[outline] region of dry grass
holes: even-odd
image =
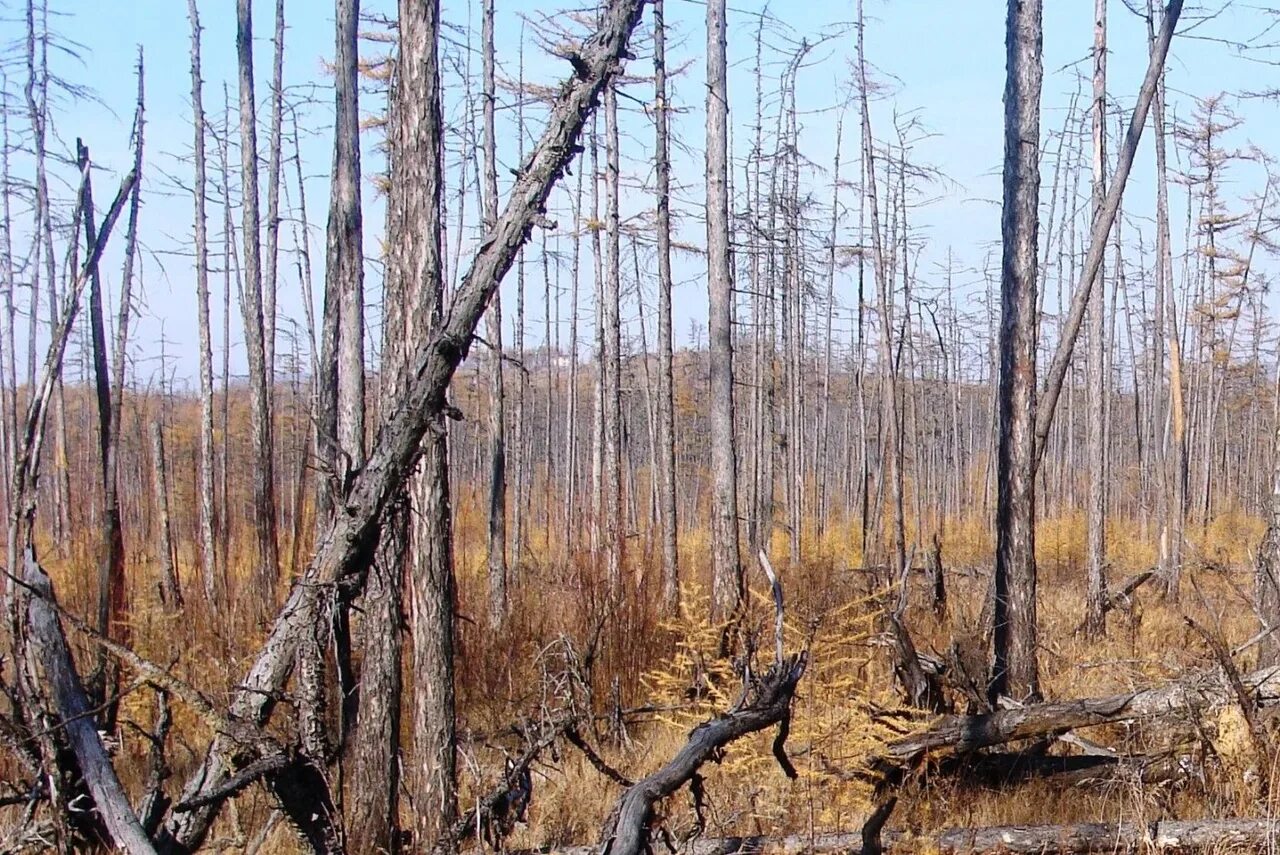
[[[513,618],[500,638],[484,630],[484,539],[479,497],[464,494],[458,504],[459,646],[458,689],[463,807],[494,784],[504,754],[518,749],[503,728],[547,705],[548,645],[565,638],[582,651],[600,622],[599,657],[588,678],[597,713],[609,714],[615,695],[623,708],[656,702],[673,710],[636,719],[622,733],[604,724],[590,737],[609,763],[633,779],[651,771],[678,749],[692,725],[730,703],[739,684],[714,658],[715,638],[698,585],[706,575],[706,532],[684,532],[680,549],[687,582],[681,619],[663,622],[654,603],[659,581],[640,533],[626,605],[611,612],[589,556],[568,553],[558,536],[530,520],[528,563],[514,571]],[[854,831],[865,816],[869,792],[852,774],[875,746],[928,716],[896,709],[897,696],[876,623],[876,590],[867,574],[846,571],[863,563],[855,524],[837,520],[808,529],[811,561],[786,568],[786,537],[775,537],[772,549],[789,597],[788,640],[812,645],[814,666],[801,685],[790,744],[800,778],[788,782],[771,758],[768,733],[734,746],[721,763],[707,769],[706,834]],[[1189,569],[1181,603],[1167,603],[1150,587],[1142,589],[1135,609],[1111,614],[1108,637],[1094,642],[1075,631],[1083,619],[1083,519],[1076,513],[1044,519],[1038,529],[1043,693],[1054,698],[1107,694],[1167,680],[1210,662],[1202,640],[1185,625],[1185,614],[1239,645],[1257,629],[1249,600],[1251,550],[1261,537],[1261,522],[1232,509],[1202,527],[1189,528]],[[1089,738],[1116,747],[1185,750],[1207,769],[1204,779],[1176,787],[1129,785],[1063,791],[1043,781],[1003,790],[935,778],[914,783],[891,824],[927,830],[945,826],[1106,820],[1258,813],[1270,801],[1253,786],[1258,762],[1241,723],[1228,712],[1176,747],[1162,735],[1122,727],[1098,728]],[[232,563],[240,595],[216,613],[201,598],[189,548],[180,555],[188,603],[181,615],[164,610],[157,594],[158,567],[143,559],[131,565],[132,639],[137,649],[222,703],[264,636],[248,593],[249,556],[236,555]],[[530,819],[509,842],[513,847],[593,842],[620,788],[600,775],[577,751],[566,747],[536,767]],[[982,518],[943,521],[951,609],[941,620],[924,607],[924,589],[914,592],[908,622],[922,651],[943,655],[954,642],[984,645],[978,626],[991,556],[990,524]],[[82,615],[93,613],[92,545],[78,545],[49,566],[64,604]],[[1154,531],[1138,521],[1114,520],[1109,536],[1112,581],[1153,564]],[[241,850],[271,812],[267,796],[251,787],[217,823],[215,848]],[[198,763],[209,736],[193,715],[177,703],[169,753],[177,784]],[[128,787],[139,792],[147,745],[127,726],[117,760]],[[693,830],[695,818],[687,792],[663,804],[660,822],[676,836]],[[123,717],[145,730],[151,726],[155,700],[143,688],[123,700]],[[771,605],[754,601],[748,621],[761,637],[761,663],[771,661]],[[265,851],[293,851],[288,829],[278,828]],[[684,692],[700,674],[715,684],[692,702]],[[92,655],[77,638],[86,665]]]

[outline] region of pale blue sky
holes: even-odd
[[[146,303],[130,348],[140,361],[157,352],[162,327],[181,382],[194,379],[195,292],[189,260],[172,253],[190,247],[191,198],[175,189],[171,177],[190,182],[189,34],[184,0],[133,0],[104,13],[97,2],[50,0],[58,14],[51,25],[82,50],[81,61],[55,54],[53,72],[93,88],[101,104],[57,105],[54,121],[64,150],[83,135],[103,171],[96,179],[99,199],[109,198],[118,175],[127,165],[136,45],[142,43],[147,60],[148,116],[143,240],[151,254],[143,264]],[[959,265],[979,269],[998,240],[1005,4],[996,0],[867,0],[868,52],[885,92],[875,105],[873,123],[880,139],[891,136],[893,114],[912,115],[928,133],[913,146],[916,159],[940,170],[949,179],[926,193],[934,202],[916,212],[912,228],[927,244],[919,268],[928,281],[950,247]],[[1264,30],[1273,19],[1253,3],[1213,4],[1214,18],[1197,25],[1207,9],[1189,5],[1172,52],[1170,90],[1179,117],[1190,114],[1190,97],[1276,87],[1276,69],[1245,58],[1219,40],[1244,41]],[[303,112],[304,157],[316,287],[322,283],[323,232],[330,153],[330,96],[323,61],[332,54],[332,3],[316,0],[286,0],[288,24],[285,76],[289,90],[319,99]],[[686,0],[667,0],[671,67],[690,65],[674,86],[677,117],[677,205],[693,213],[702,193],[703,6]],[[1059,128],[1092,46],[1092,0],[1045,0],[1044,132]],[[834,154],[835,111],[846,91],[854,32],[849,28],[810,55],[819,61],[800,71],[798,92],[803,154],[827,170]],[[740,1],[730,6],[731,119],[736,153],[746,153],[752,124],[754,37],[761,4]],[[203,2],[206,112],[220,114],[225,80],[235,101],[234,1]],[[1145,23],[1111,0],[1109,92],[1126,115],[1146,66]],[[796,39],[835,32],[855,15],[853,2],[779,2],[769,8]],[[541,21],[547,3],[498,1],[499,73],[516,77],[522,16]],[[624,171],[648,180],[652,129],[635,103],[624,100]],[[679,261],[676,329],[681,335],[706,312],[697,259]],[[1238,147],[1251,141],[1266,149],[1277,136],[1277,109],[1266,102],[1232,102],[1246,123],[1233,137]],[[304,318],[287,225],[282,238],[280,329]],[[259,0],[255,7],[256,63],[263,104],[267,95],[273,3]],[[1151,210],[1153,156],[1147,148],[1139,157],[1125,206],[1137,217]],[[525,48],[526,78],[549,84],[564,75],[564,62],[548,57],[530,39]],[[540,344],[544,334],[541,269],[531,265],[528,345]],[[21,46],[21,3],[8,0],[0,24],[0,42]],[[373,254],[382,226],[381,207],[365,184],[367,249]],[[856,125],[848,120],[842,148],[847,177],[858,169]],[[449,117],[460,122],[466,105],[452,76],[445,91]],[[504,110],[503,164],[516,162],[514,120]],[[1240,166],[1227,190],[1246,193],[1257,189],[1256,172]],[[830,176],[814,172],[809,179],[821,205],[828,205]],[[445,19],[463,25],[468,15],[467,3],[445,2]],[[625,202],[628,214],[652,203],[647,196],[630,191]],[[681,237],[700,245],[701,225],[690,218]],[[104,267],[111,289],[118,287],[119,268],[114,254]],[[214,276],[215,326],[221,328],[221,277]],[[233,364],[241,364],[239,324],[232,316]],[[21,67],[8,64],[10,94],[19,94]],[[146,384],[155,366],[139,361],[133,380]],[[589,262],[584,260],[583,315],[589,314]],[[841,306],[850,307],[849,277],[838,280]],[[380,167],[380,157],[370,149],[364,162],[367,174]],[[646,51],[632,67],[645,76],[652,69]],[[782,59],[774,52],[765,73],[776,78]],[[217,251],[219,207],[209,208]],[[652,98],[648,82],[633,87],[636,98]],[[856,221],[852,213],[841,226],[846,242]],[[372,12],[393,5],[382,0],[365,4]],[[1044,198],[1048,196],[1052,165],[1046,163]],[[503,289],[513,301],[514,274]],[[541,116],[530,109],[529,123],[536,128]],[[471,10],[478,35],[478,1]],[[560,210],[562,230],[572,219]],[[765,83],[771,99],[777,83]]]

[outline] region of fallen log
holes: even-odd
[[[1280,836],[1280,819],[1244,819],[1169,820],[1150,823],[1085,823],[1037,826],[1005,826],[949,829],[933,836],[897,831],[887,831],[881,836],[885,855],[1051,855],[1120,855],[1142,853],[1253,852],[1262,851]],[[696,839],[675,850],[678,855],[799,855],[803,853],[841,853],[862,851],[863,839],[860,832],[804,834],[773,837],[753,836]],[[577,846],[528,851],[520,855],[599,855],[599,847]]]
[[[1182,713],[1198,713],[1236,703],[1236,694],[1220,674],[1201,672],[1187,678],[1154,688],[1102,697],[1033,704],[986,714],[943,716],[923,730],[893,742],[871,760],[872,769],[882,772],[914,763],[926,755],[941,751],[963,753],[1022,739],[1037,738],[1082,727]],[[1280,702],[1280,668],[1266,668],[1241,677],[1242,686],[1260,706]]]

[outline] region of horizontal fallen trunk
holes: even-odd
[[[1176,757],[1145,757],[1072,755],[1066,756],[1014,752],[1010,753],[981,754],[970,757],[956,757],[951,764],[944,764],[943,771],[956,773],[962,779],[993,788],[1020,784],[1033,779],[1050,779],[1057,784],[1074,786],[1111,785],[1120,782],[1158,783],[1184,777],[1188,770]]]
[[[925,729],[889,744],[870,764],[874,770],[885,771],[915,762],[926,755],[938,752],[966,752],[1023,739],[1035,738],[1082,727],[1182,713],[1196,713],[1236,703],[1236,695],[1220,674],[1199,673],[1191,677],[1154,688],[1109,696],[1036,704],[979,715],[955,715],[942,717]],[[1242,677],[1243,686],[1260,706],[1280,702],[1280,668],[1267,668]]]
[[[1209,819],[1143,823],[1086,823],[1040,826],[1006,826],[950,829],[935,835],[919,835],[894,831],[883,832],[882,839],[885,855],[912,855],[919,852],[934,855],[1106,855],[1137,853],[1254,852],[1261,851],[1280,835],[1280,821],[1272,819]],[[863,844],[861,832],[808,835],[701,838],[675,850],[681,855],[743,855],[860,852]],[[581,846],[539,850],[540,855],[598,855],[598,847]]]

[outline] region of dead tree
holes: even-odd
[[[150,431],[153,477],[153,490],[155,505],[158,515],[159,543],[157,548],[161,565],[161,599],[169,608],[180,609],[184,601],[176,569],[174,545],[170,515],[169,491],[162,426],[159,421],[152,421]]]
[[[1105,311],[1105,266],[1100,269],[1089,307],[1090,326],[1088,359],[1089,385],[1092,396],[1088,410],[1089,487],[1087,521],[1087,562],[1088,588],[1086,597],[1087,631],[1095,638],[1106,633],[1104,603],[1106,596],[1105,562],[1106,558],[1107,458],[1105,415],[1107,411],[1108,379],[1105,364],[1107,341]],[[1100,216],[1105,202],[1106,132],[1106,28],[1107,0],[1095,0],[1093,62],[1093,158],[1092,207],[1094,220]]]
[[[664,0],[653,0],[655,113],[656,233],[658,260],[658,391],[657,414],[659,498],[658,504],[662,543],[662,596],[667,608],[673,611],[678,606],[679,590],[678,539],[677,522],[672,337],[672,297],[669,130],[668,119],[670,110],[667,93]]]
[[[31,699],[47,695],[48,706],[41,720],[52,727],[53,737],[75,759],[47,757],[45,761],[63,767],[60,777],[85,790],[90,795],[97,818],[115,846],[132,855],[153,855],[156,851],[134,812],[101,740],[94,717],[94,708],[83,688],[56,612],[50,603],[53,596],[52,582],[36,561],[33,550],[29,547],[24,551],[25,619],[23,625],[26,693]]]
[[[699,770],[705,762],[719,759],[730,743],[743,736],[777,725],[778,730],[772,746],[773,755],[786,776],[793,779],[798,776],[786,753],[785,746],[790,724],[791,708],[797,686],[805,671],[808,661],[808,651],[790,655],[785,654],[783,634],[784,605],[781,585],[765,554],[760,552],[761,565],[770,581],[775,608],[774,664],[758,677],[749,678],[739,701],[733,708],[698,725],[691,733],[685,745],[663,766],[642,780],[629,786],[616,803],[606,824],[605,838],[601,846],[602,855],[637,855],[651,850],[650,826],[656,804],[688,783],[694,790],[694,799],[701,799]]]
[[[251,0],[237,0],[237,45],[239,88],[239,121],[243,207],[242,234],[244,261],[244,277],[241,306],[249,370],[250,414],[254,467],[252,477],[257,553],[256,579],[259,586],[260,606],[266,614],[274,602],[279,568],[275,494],[273,429],[270,411],[270,367],[266,362],[260,223],[256,104],[254,90],[252,8]]]
[[[725,0],[709,0],[706,15],[707,77],[706,117],[707,241],[709,308],[708,330],[711,386],[710,399],[711,450],[714,485],[712,518],[713,612],[722,619],[737,611],[745,595],[744,576],[739,552],[733,374],[733,306],[729,238],[728,197],[728,108]]]
[[[490,348],[490,401],[489,414],[490,470],[487,557],[489,581],[489,626],[498,629],[505,622],[508,606],[507,575],[507,524],[506,411],[501,294],[497,293],[489,309],[487,329]],[[495,108],[496,96],[494,42],[494,0],[485,0],[482,13],[482,29],[483,177],[483,228],[487,232],[496,221],[498,208]]]
[[[1003,176],[1001,321],[999,339],[998,435],[994,655],[989,694],[993,701],[1003,694],[1021,698],[1038,696],[1035,537],[1034,431],[1036,414],[1036,288],[1039,188],[1040,99],[1042,78],[1042,0],[1009,0],[1006,30],[1007,74],[1005,93],[1005,136]]]
[[[208,230],[206,208],[207,177],[201,58],[201,27],[196,0],[188,0],[188,13],[191,25],[191,65],[192,87],[194,184],[192,193],[194,204],[194,239],[200,384],[199,512],[200,562],[205,598],[212,603],[216,594],[216,545],[214,531],[214,435],[212,350],[210,327]]]

